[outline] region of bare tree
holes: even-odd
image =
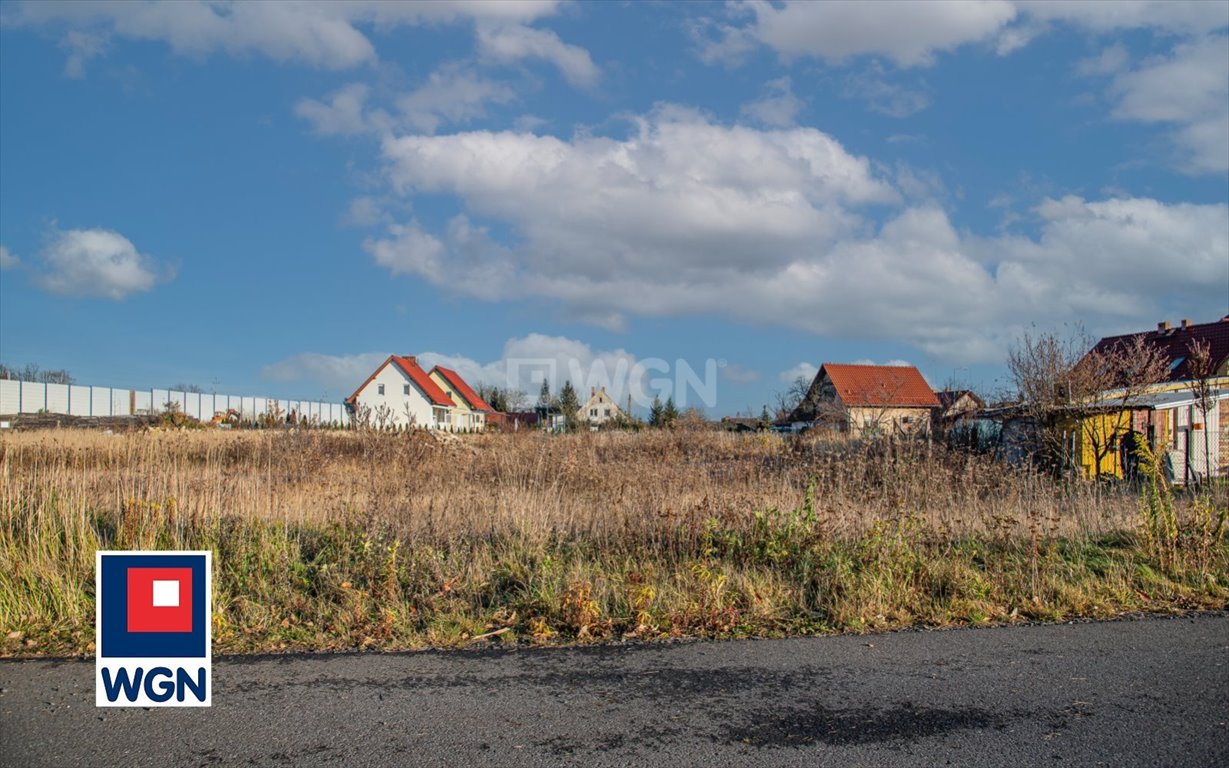
[[[0,379],[7,379],[41,383],[62,384],[73,384],[76,379],[66,370],[52,370],[42,369],[38,364],[30,363],[21,368],[0,363]]]
[[[797,376],[785,390],[775,393],[775,403],[778,417],[783,418],[796,410],[806,397],[813,381],[804,376]]]
[[[1062,471],[1077,466],[1076,443],[1081,441],[1092,453],[1092,474],[1098,474],[1105,460],[1131,430],[1131,412],[1152,385],[1164,378],[1167,360],[1159,348],[1148,343],[1143,335],[1133,336],[1112,347],[1097,349],[1082,331],[1078,329],[1066,338],[1051,334],[1032,335],[1026,332],[1009,351],[1008,367],[1016,386],[1023,414],[1031,420],[1044,461]]]

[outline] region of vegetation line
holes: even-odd
[[[479,642],[548,644],[621,638],[772,636],[1109,616],[1127,612],[1226,607],[1229,592],[1225,486],[1177,496],[1149,463],[1143,488],[1064,481],[920,442],[859,444],[829,439],[686,432],[484,435],[442,444],[420,435],[294,431],[272,433],[153,431],[113,435],[62,430],[5,435],[0,451],[0,655],[83,654],[92,651],[94,554],[97,548],[211,549],[214,553],[215,652],[453,647]]]

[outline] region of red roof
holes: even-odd
[[[824,363],[820,371],[826,372],[842,403],[847,406],[940,407],[939,400],[916,368],[911,366],[885,366]]]
[[[1120,345],[1128,343],[1141,336],[1148,344],[1159,348],[1167,360],[1167,381],[1180,381],[1192,378],[1186,362],[1190,344],[1195,341],[1207,342],[1215,370],[1220,371],[1229,359],[1229,315],[1215,322],[1156,329],[1158,330],[1102,338],[1091,351],[1104,354],[1110,352]]]
[[[438,371],[451,387],[463,397],[473,409],[488,412],[493,412],[493,408],[488,404],[454,371],[436,364],[432,372]]]
[[[345,402],[353,403],[364,388],[390,363],[397,365],[432,403],[438,406],[453,407],[456,403],[419,367],[414,356],[402,356],[392,355],[380,365]]]

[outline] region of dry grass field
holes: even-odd
[[[700,432],[484,435],[440,443],[424,435],[312,431],[145,431],[115,434],[49,429],[0,437],[0,655],[84,654],[92,651],[94,554],[97,548],[213,549],[216,652],[355,648],[394,649],[490,642],[554,643],[623,638],[772,635],[1110,616],[1127,611],[1225,607],[1229,596],[1229,547],[1225,539],[1226,488],[1194,497],[1083,483],[1063,483],[927,444],[857,446],[813,440]]]

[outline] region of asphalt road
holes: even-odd
[[[817,765],[1004,765],[1229,766],[1229,615],[851,637],[624,646],[575,649],[230,658],[215,660],[212,709],[95,709],[92,661],[12,661],[0,663],[0,765],[24,768],[81,766],[692,765],[700,766]]]

